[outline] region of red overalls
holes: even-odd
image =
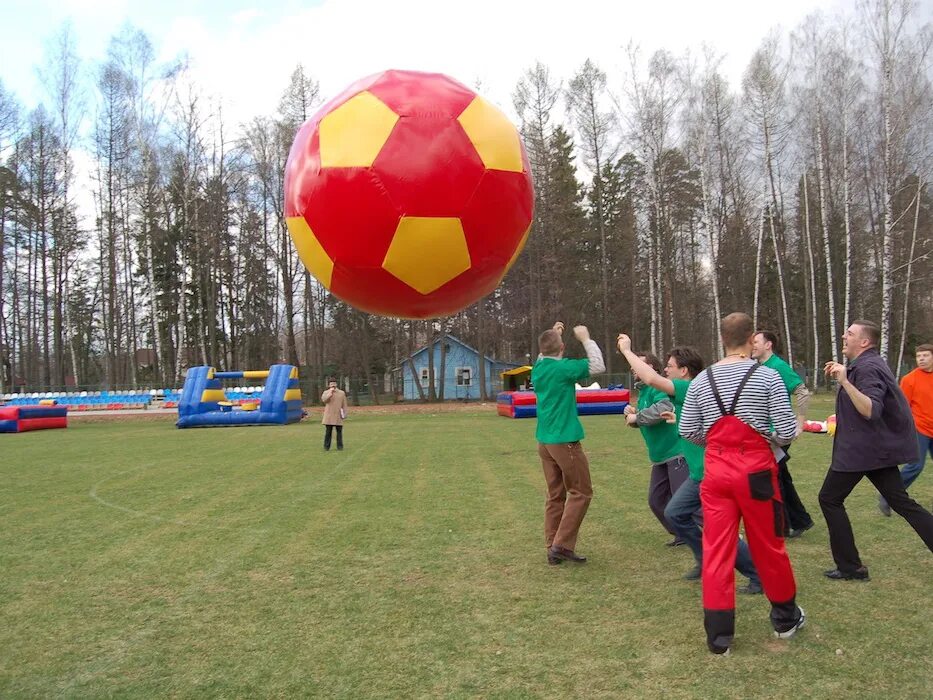
[[[739,397],[748,380],[758,367],[757,363],[749,369],[736,391],[730,409],[726,410],[714,379],[712,367],[707,370],[708,379],[722,416],[715,422],[707,435],[704,478],[699,489],[704,519],[702,584],[705,628],[710,649],[719,653],[730,646],[734,634],[735,612],[735,588],[734,567],[740,516],[743,521],[752,559],[759,573],[765,595],[772,604],[771,619],[775,629],[781,631],[793,625],[797,617],[795,580],[783,539],[783,510],[777,478],[777,464],[768,442],[764,437],[734,415]]]

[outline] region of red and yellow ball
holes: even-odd
[[[406,71],[386,71],[357,82],[325,105],[300,128],[291,149],[285,173],[285,213],[289,231],[304,266],[334,295],[362,311],[393,317],[428,318],[453,314],[493,291],[517,259],[527,239],[533,215],[533,187],[526,153],[516,128],[500,110],[468,88],[444,75]]]

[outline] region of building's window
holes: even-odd
[[[421,381],[422,385],[427,385],[429,382],[429,372],[428,368],[422,368],[421,373]]]
[[[457,386],[470,386],[472,382],[472,369],[468,367],[458,367],[456,373]]]

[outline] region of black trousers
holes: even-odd
[[[856,546],[850,521],[844,506],[844,501],[863,477],[867,477],[896,513],[903,516],[933,553],[933,516],[910,497],[903,485],[897,465],[864,472],[840,472],[829,469],[819,494],[819,501],[828,527],[832,554],[838,569],[845,573],[851,573],[863,565]]]
[[[337,449],[343,449],[342,425],[325,425],[324,450],[330,450],[332,439],[332,432],[336,427],[336,443]]]
[[[787,447],[784,447],[785,457],[778,464],[778,481],[784,506],[786,527],[793,530],[809,527],[813,523],[812,518],[803,504],[794,485],[793,480],[787,465],[790,458]]]

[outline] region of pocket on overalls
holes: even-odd
[[[752,499],[763,501],[771,500],[775,496],[772,480],[772,472],[770,468],[762,471],[753,472],[748,474],[748,482]]]

